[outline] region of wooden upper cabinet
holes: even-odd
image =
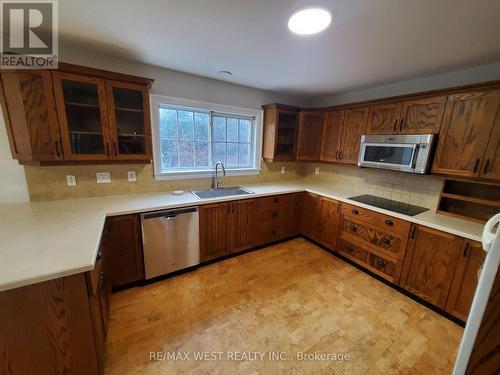
[[[413,224],[411,231],[411,235],[408,244],[399,285],[410,292],[444,310],[459,257],[462,253],[464,247],[464,243],[462,238],[426,227]]]
[[[21,164],[58,165],[66,163],[88,164],[114,161],[121,162],[150,163],[152,156],[150,113],[148,91],[153,81],[145,78],[64,63],[60,63],[58,70],[24,70],[2,71],[0,98],[13,158],[18,159]]]
[[[110,132],[112,147],[112,158],[122,160],[140,160],[151,159],[152,155],[151,144],[151,135],[149,105],[149,98],[147,90],[144,86],[125,82],[113,81],[106,81],[106,89],[107,107],[109,111],[109,116]]]
[[[359,155],[361,136],[365,133],[368,116],[368,106],[363,107],[358,107],[344,110],[344,115],[342,129],[342,146],[339,152],[339,160],[341,163],[352,164],[357,164]]]
[[[342,127],[344,115],[344,111],[339,110],[337,111],[330,111],[325,114],[324,125],[324,133],[322,143],[321,154],[320,161],[334,162],[339,161],[339,153],[341,149],[342,141]]]
[[[268,162],[281,161],[294,161],[296,157],[299,112],[299,108],[278,104],[272,104],[264,106],[264,123],[263,146],[263,159]]]
[[[104,80],[98,78],[59,72],[53,72],[54,90],[65,157],[66,160],[106,160],[112,158],[110,139],[105,96],[105,85]]]
[[[321,153],[321,149],[323,133],[323,125],[324,113],[320,111],[301,111],[299,117],[298,147],[297,160],[310,161],[319,161]]]
[[[481,171],[486,148],[489,143],[495,121],[500,104],[500,90],[491,90],[452,95],[449,97],[444,116],[442,127],[432,170],[434,173],[467,177],[478,177]],[[498,136],[498,132],[494,132],[494,136]],[[492,170],[496,170],[498,166],[494,166]],[[499,141],[491,139],[492,142]]]
[[[466,322],[477,285],[479,276],[479,272],[484,262],[485,257],[485,253],[480,243],[468,240],[466,246],[458,261],[450,291],[446,305],[446,311],[452,315]]]
[[[405,101],[402,106],[400,119],[396,129],[397,133],[410,134],[437,134],[439,133],[445,109],[447,98],[446,96],[439,96],[437,97],[425,98]]]
[[[396,133],[399,125],[399,120],[402,106],[402,102],[391,102],[389,103],[383,103],[370,105],[369,110],[369,117],[366,132],[368,134],[391,134]]]
[[[493,129],[490,136],[483,160],[480,172],[480,177],[493,180],[500,181],[500,105],[497,111],[496,118]]]
[[[57,117],[52,87],[52,81],[50,72],[42,70],[24,70],[26,71],[5,72],[1,74],[2,92],[1,101],[12,153],[14,158],[26,162],[49,160],[55,161],[63,159],[63,152],[60,142],[60,137]]]

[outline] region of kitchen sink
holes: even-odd
[[[222,187],[215,189],[193,190],[192,193],[200,199],[214,198],[221,197],[229,196],[242,195],[254,194],[254,192],[238,186],[233,187]]]

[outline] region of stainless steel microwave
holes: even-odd
[[[435,135],[430,134],[424,135],[363,135],[361,138],[361,144],[358,162],[358,166],[364,167],[384,169],[420,174],[426,174],[430,166],[430,161],[435,140]]]

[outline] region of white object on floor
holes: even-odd
[[[500,260],[500,230],[493,231],[494,227],[500,223],[500,213],[490,219],[486,224],[484,228],[482,237],[483,249],[487,254],[480,277],[462,339],[459,351],[453,372],[453,375],[461,375],[465,374],[474,345],[489,298],[498,269]]]
[[[183,195],[184,193],[184,191],[182,190],[177,190],[173,191],[173,194],[176,195]]]

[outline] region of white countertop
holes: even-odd
[[[256,193],[249,196],[239,196],[200,200],[189,191],[180,196],[169,193],[161,193],[91,198],[46,202],[7,204],[0,205],[0,237],[1,241],[0,256],[0,292],[11,289],[86,271],[93,269],[106,216],[110,216],[202,204],[283,193],[308,191],[379,212],[461,236],[480,242],[483,225],[438,214],[430,210],[412,217],[349,200],[347,197],[362,193],[332,188],[322,185],[306,185],[303,181],[291,182],[243,186]]]

